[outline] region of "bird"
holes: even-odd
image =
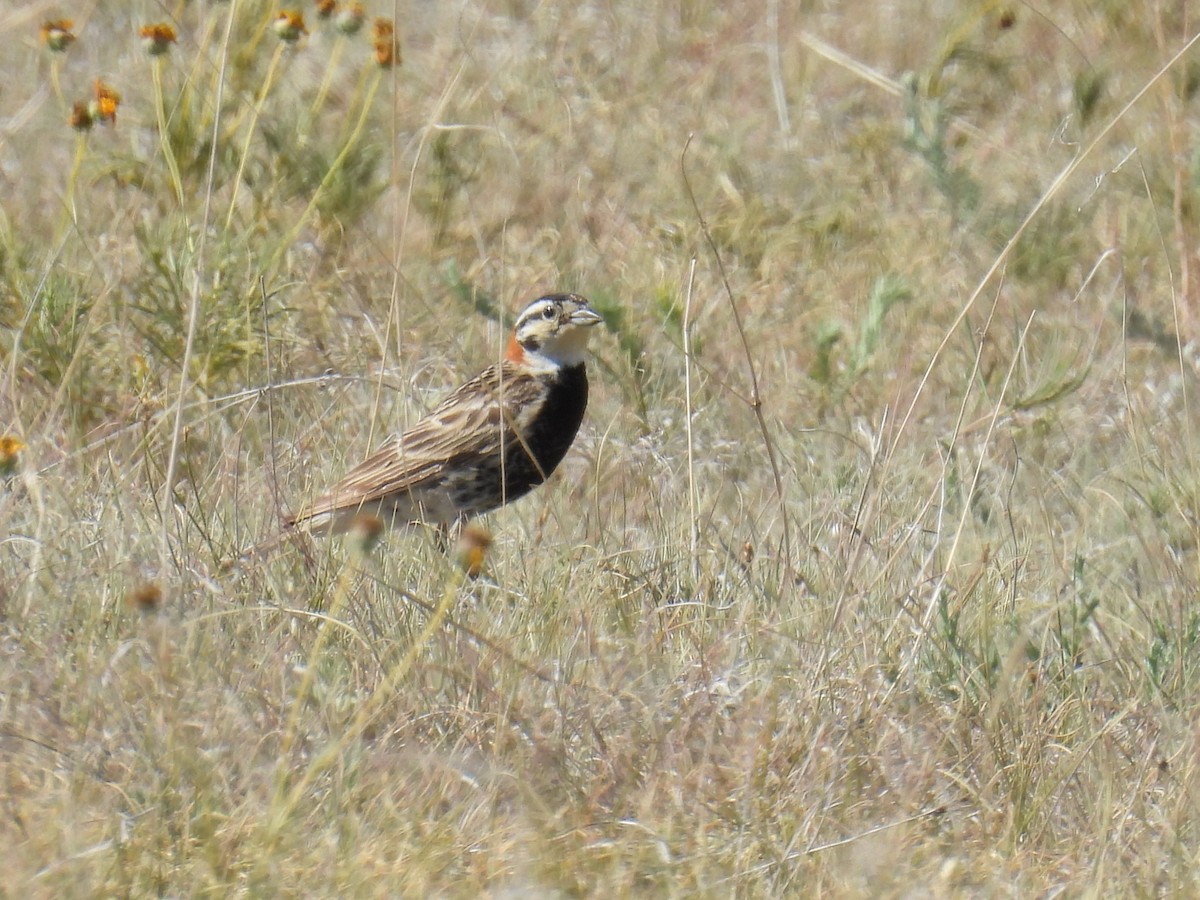
[[[587,346],[593,327],[604,321],[585,297],[574,293],[550,293],[528,303],[516,319],[502,359],[459,387],[409,429],[390,438],[325,492],[284,519],[285,533],[302,529],[314,534],[339,534],[350,530],[365,517],[377,517],[386,527],[422,523],[436,527],[443,536],[473,518],[525,496],[553,473],[571,446],[582,423],[588,402]]]

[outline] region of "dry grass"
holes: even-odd
[[[1183,4],[752,4],[519,3],[371,6],[399,22],[403,67],[378,70],[367,33],[342,39],[307,6],[308,37],[279,47],[270,4],[209,2],[17,8],[1,13],[0,424],[0,462],[0,891],[6,895],[615,896],[1187,896],[1196,891],[1200,626],[1196,420],[1197,56],[1174,57],[1200,27]],[[290,548],[234,573],[221,565],[497,351],[507,310],[551,286],[589,294],[610,320],[597,345],[592,408],[576,448],[550,487],[492,517],[486,578],[469,582],[425,534],[396,535],[368,555],[346,542]],[[122,95],[115,122],[76,136],[65,121],[99,76]],[[156,62],[141,51],[137,27],[169,20],[180,40]],[[37,40],[42,20],[72,15],[78,40],[57,56]]]

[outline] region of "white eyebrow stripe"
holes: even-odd
[[[547,298],[541,298],[528,306],[515,325],[519,329],[521,325],[530,319],[535,318],[540,316],[545,308],[554,306],[557,301]]]

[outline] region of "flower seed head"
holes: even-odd
[[[169,24],[162,23],[143,26],[140,30],[140,35],[145,51],[152,56],[158,56],[166,54],[172,44],[176,43],[177,37],[175,31]]]
[[[361,29],[365,20],[365,13],[361,3],[355,2],[343,7],[336,17],[336,26],[341,33],[347,36],[356,35]]]
[[[94,98],[88,106],[88,111],[92,119],[104,123],[115,123],[116,113],[122,98],[119,93],[109,85],[97,77],[93,87]]]
[[[461,532],[458,542],[458,559],[460,567],[467,576],[472,579],[478,578],[483,571],[488,550],[494,541],[492,535],[483,527],[475,525],[467,525]]]
[[[45,21],[42,25],[40,31],[42,40],[51,52],[64,53],[77,38],[72,31],[74,21],[67,19]]]
[[[94,124],[94,120],[90,112],[90,104],[86,101],[79,100],[74,103],[68,120],[71,127],[78,131],[83,132],[89,131]]]
[[[15,474],[20,452],[27,447],[22,440],[16,436],[7,435],[0,437],[0,477],[6,477]]]
[[[278,13],[273,23],[273,29],[279,39],[289,44],[297,42],[300,37],[308,33],[301,13],[289,10],[283,10]]]

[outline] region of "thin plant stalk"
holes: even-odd
[[[338,155],[330,165],[328,170],[293,227],[280,244],[273,255],[267,268],[271,272],[288,247],[293,246],[295,240],[300,231],[308,221],[324,191],[341,168],[349,154],[359,140],[366,125],[381,78],[379,70],[370,82],[366,98],[361,106],[359,118]]]
[[[52,56],[50,63],[50,74],[53,91],[59,103],[60,108],[65,111],[69,108],[61,87],[60,70],[60,61],[57,54]]]
[[[331,629],[330,623],[337,621],[349,595],[351,582],[360,569],[358,565],[346,565],[339,576],[328,611],[322,620],[315,640],[310,650],[301,681],[291,705],[279,752],[278,770],[275,788],[276,797],[286,788],[287,760],[294,745],[301,714],[310,695],[318,666],[325,649]],[[361,561],[366,555],[360,550],[355,550],[355,561]]]
[[[238,193],[261,109],[274,82],[285,47],[281,41],[276,47],[269,64],[267,72],[251,113],[250,121],[247,127],[236,174],[234,179],[225,226],[226,232],[230,229],[235,212]]]
[[[685,397],[688,487],[690,531],[690,555],[693,581],[699,582],[699,523],[697,511],[697,499],[695,479],[695,457],[694,452],[692,370],[693,352],[691,342],[691,311],[697,259],[693,256],[690,263],[688,283],[685,298],[682,328],[684,356]]]
[[[59,229],[60,234],[64,233],[68,225],[77,224],[77,212],[75,204],[76,190],[83,160],[86,155],[88,138],[87,134],[82,132],[77,135],[76,149],[66,184],[66,194],[64,200],[64,219]]]
[[[177,161],[171,145],[166,114],[165,94],[163,88],[161,70],[166,57],[160,56],[152,59],[152,77],[155,96],[155,109],[162,153],[168,168],[177,199],[182,210],[185,197]]]
[[[334,73],[337,69],[345,44],[345,36],[340,33],[335,38],[320,86],[310,109],[310,122],[315,120],[320,111],[323,107],[330,89]]]

